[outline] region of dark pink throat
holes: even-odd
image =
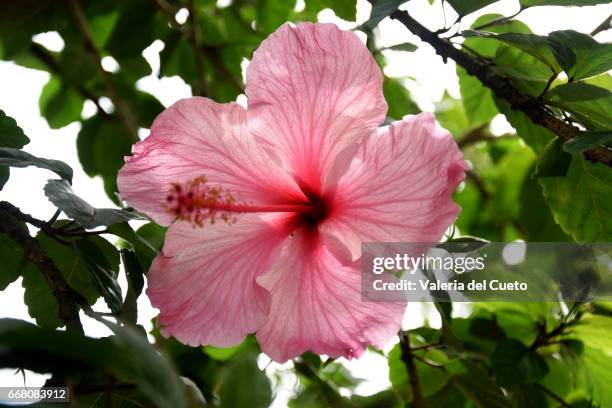
[[[330,210],[329,202],[323,197],[313,194],[308,194],[308,206],[302,211],[298,213],[298,225],[311,229],[316,229],[320,223],[324,221],[329,214]]]

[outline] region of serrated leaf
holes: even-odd
[[[542,155],[537,163],[534,175],[535,178],[550,177],[565,177],[569,169],[571,162],[571,156],[562,150],[562,143],[560,139],[554,138],[546,147]]]
[[[555,44],[557,47],[556,52],[553,52],[553,46],[547,37],[526,33],[509,32],[496,34],[496,33],[472,30],[467,30],[462,33],[465,38],[478,37],[492,39],[503,42],[518,48],[532,55],[540,60],[557,73],[562,70],[556,55],[562,51],[563,46],[559,44]],[[565,47],[564,52],[572,52]]]
[[[592,163],[580,155],[574,155],[566,177],[548,177],[539,179],[547,202],[551,208],[556,220],[566,232],[570,234],[578,242],[606,242],[612,240],[612,199],[612,173],[608,167],[600,163]]]
[[[125,210],[104,208],[100,209],[95,208],[75,194],[68,183],[64,180],[49,180],[44,188],[45,194],[50,201],[70,218],[76,221],[85,228],[94,228],[100,226],[108,226],[125,222],[136,219],[144,219],[142,216]]]
[[[612,95],[612,91],[582,82],[572,82],[555,87],[546,94],[546,100],[550,105],[558,107],[571,113],[590,130],[608,130],[612,129]]]
[[[582,132],[572,139],[569,140],[563,144],[563,150],[571,154],[578,154],[601,145],[612,147],[612,132],[607,132]]]
[[[533,123],[531,119],[521,111],[514,110],[507,101],[497,98],[495,101],[501,113],[503,113],[508,121],[515,129],[519,137],[524,140],[527,145],[529,145],[536,154],[541,154],[552,140],[556,138],[556,135],[549,130],[537,124]]]
[[[575,57],[573,61],[568,61],[564,68],[569,78],[576,80],[587,78],[609,71],[612,67],[612,44],[608,43],[599,43],[589,35],[572,30],[564,30],[550,33],[548,37],[552,41],[563,45],[571,49]],[[559,56],[563,60],[563,55]]]
[[[5,165],[11,167],[17,167],[21,168],[26,167],[33,166],[52,171],[61,177],[69,183],[72,183],[73,172],[71,168],[65,163],[61,161],[36,157],[24,151],[13,148],[6,148],[0,147],[0,165]]]

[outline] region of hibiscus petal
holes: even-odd
[[[262,350],[277,362],[282,362],[308,351],[333,357],[359,357],[369,344],[381,348],[400,329],[406,303],[394,302],[366,302],[361,300],[361,280],[358,262],[345,267],[318,238],[314,239],[310,236],[311,231],[299,230],[294,236],[278,261],[269,273],[259,278],[258,282],[271,293],[272,301],[269,316],[256,335]]]
[[[339,30],[334,24],[321,24],[301,23],[296,26],[285,24],[267,38],[255,52],[247,71],[246,90],[249,105],[247,111],[249,130],[268,144],[307,187],[315,191],[319,190],[323,177],[331,166],[338,152],[352,143],[358,142],[381,124],[385,117],[387,106],[382,93],[382,75],[370,52],[354,33]]]
[[[265,319],[270,307],[270,297],[268,292],[255,282],[256,277],[266,272],[278,257],[284,240],[289,233],[285,216],[265,220],[254,214],[245,214],[234,224],[217,223],[196,229],[186,222],[175,222],[168,231],[163,252],[155,259],[147,276],[148,286],[147,293],[153,306],[160,310],[158,321],[164,335],[172,335],[182,342],[193,346],[209,344],[220,347],[232,346],[241,342],[247,334],[256,331]]]
[[[125,166],[119,171],[118,186],[122,197],[131,205],[150,216],[158,223],[168,225],[174,217],[165,211],[165,197],[172,183],[183,183],[205,175],[210,185],[220,186],[246,202],[273,203],[304,199],[303,195],[295,183],[286,172],[270,159],[264,148],[256,143],[247,131],[245,110],[235,103],[219,104],[205,98],[195,97],[179,101],[161,113],[152,125],[150,136],[133,147],[133,156],[127,157]]]
[[[422,113],[415,116],[407,117],[371,135],[361,147],[348,169],[329,193],[333,197],[332,212],[321,228],[326,233],[334,235],[349,247],[354,259],[359,256],[361,242],[411,242],[420,243],[437,242],[443,233],[454,221],[460,209],[452,200],[452,193],[465,175],[466,164],[458,147],[449,133],[439,127],[432,113]]]

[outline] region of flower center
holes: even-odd
[[[298,223],[312,229],[316,228],[320,222],[322,222],[329,213],[329,208],[328,204],[324,198],[318,195],[311,193],[306,193],[307,197],[309,201],[308,208],[304,211],[300,212],[298,216]]]
[[[237,219],[237,215],[241,213],[293,213],[297,215],[297,226],[305,225],[310,228],[314,228],[328,215],[328,207],[324,200],[316,194],[305,192],[308,202],[304,203],[298,203],[259,205],[251,204],[240,201],[228,191],[220,187],[212,187],[208,185],[205,177],[199,177],[184,183],[172,183],[166,196],[166,211],[179,220],[187,221],[196,226],[202,227],[206,221],[213,225],[218,219],[232,225]]]

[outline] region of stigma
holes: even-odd
[[[177,220],[190,222],[194,227],[203,227],[206,223],[213,224],[218,221],[232,224],[236,222],[240,214],[247,213],[295,213],[298,219],[307,218],[310,222],[314,212],[320,211],[318,206],[308,202],[299,203],[265,204],[253,204],[237,198],[229,191],[219,186],[210,186],[206,177],[201,176],[183,183],[174,183],[170,184],[165,200],[165,210]]]
[[[195,226],[202,227],[206,221],[212,225],[218,220],[231,224],[235,222],[237,218],[232,210],[236,205],[236,200],[232,193],[219,187],[207,185],[207,177],[201,176],[182,184],[178,183],[172,183],[166,197],[166,208],[167,212],[174,216],[176,220],[180,220],[189,222]]]

